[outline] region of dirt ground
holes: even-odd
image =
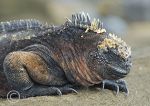
[[[133,66],[131,71],[127,77],[124,79],[127,81],[129,90],[130,92],[128,97],[125,96],[124,93],[119,93],[117,96],[112,93],[114,92],[107,90],[103,90],[105,91],[99,90],[90,90],[86,89],[79,91],[79,94],[75,95],[76,94],[71,94],[60,96],[62,97],[56,96],[47,96],[30,98],[26,99],[9,101],[5,99],[0,99],[0,106],[33,106],[31,105],[38,106],[80,106],[78,105],[87,106],[150,106],[150,89],[149,91],[150,85],[150,23],[135,23],[137,24],[130,25],[127,36],[124,37],[125,41],[126,41],[132,46],[133,62]]]

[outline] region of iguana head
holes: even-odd
[[[78,50],[78,52],[83,53],[82,55],[85,56],[85,61],[86,59],[87,66],[90,70],[95,72],[99,74],[103,79],[119,79],[125,77],[129,72],[132,64],[131,61],[131,48],[122,40],[113,34],[109,34],[105,32],[107,31],[103,28],[101,21],[100,23],[99,19],[93,19],[95,20],[91,21],[89,15],[85,15],[85,13],[80,13],[82,14],[74,14],[72,15],[72,19],[67,21],[65,26],[69,26],[69,30],[71,30],[73,37],[74,47],[78,46]],[[67,27],[66,28],[68,31]]]
[[[95,61],[93,65],[93,67],[96,62],[97,64],[95,66],[97,65],[98,66],[103,67],[103,71],[101,71],[101,74],[103,74],[103,77],[107,79],[119,79],[125,77],[129,72],[132,65],[131,60],[131,48],[122,40],[113,34],[109,33],[111,34],[105,35],[104,34],[105,38],[104,36],[103,40],[100,40],[97,46],[97,50],[95,52],[91,52],[90,57],[90,59]],[[96,68],[98,69],[100,67]]]

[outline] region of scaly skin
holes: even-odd
[[[117,37],[111,34],[107,34],[105,29],[103,29],[102,24],[97,20],[91,21],[88,15],[83,14],[78,14],[72,15],[72,20],[68,20],[62,25],[58,27],[54,26],[45,25],[35,20],[22,20],[18,21],[4,22],[0,24],[0,64],[0,96],[5,97],[7,93],[11,90],[16,90],[20,93],[22,98],[27,97],[45,95],[60,95],[66,93],[73,92],[77,92],[74,88],[82,86],[86,87],[93,86],[99,86],[99,88],[102,83],[104,89],[105,85],[109,88],[118,92],[121,91],[129,93],[125,82],[120,79],[127,75],[131,67],[131,53],[130,49],[126,44],[126,43]]]

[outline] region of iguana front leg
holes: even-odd
[[[13,87],[14,86],[16,86],[16,84],[24,84],[21,86],[26,86],[27,83],[29,85],[31,82],[31,80],[40,84],[47,85],[51,82],[54,76],[49,73],[48,71],[48,67],[43,60],[39,56],[35,54],[30,52],[18,51],[17,52],[13,52],[7,55],[7,56],[4,61],[4,71],[6,75],[7,78],[12,85],[14,83]],[[16,83],[14,82],[15,80],[16,82]],[[24,81],[24,83],[21,82]]]
[[[17,52],[13,52],[7,55],[4,61],[3,65],[5,74],[9,83],[12,87],[12,89],[14,89],[20,92],[22,97],[26,97],[42,95],[53,95],[57,94],[60,95],[64,92],[65,93],[74,91],[75,90],[70,87],[63,87],[63,83],[64,84],[65,84],[69,83],[65,80],[62,80],[66,78],[58,78],[55,76],[50,72],[48,67],[44,60],[39,56],[38,55],[31,52],[19,51],[15,51]],[[58,87],[56,86],[60,86],[61,85],[62,87]]]

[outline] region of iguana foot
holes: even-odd
[[[72,93],[77,93],[75,94],[79,93],[74,89],[70,87],[50,87],[48,88],[49,92],[47,92],[49,96],[50,95],[55,95],[62,96],[63,94]]]
[[[121,80],[103,80],[102,85],[102,89],[106,89],[104,88],[109,89],[116,91],[116,96],[119,92],[120,91],[125,92],[126,95],[130,94],[129,93],[129,89],[128,91],[127,85],[125,80],[119,79]]]
[[[73,93],[78,93],[75,89],[68,87],[48,87],[44,86],[46,87],[42,86],[44,87],[40,86],[34,86],[29,89],[24,91],[17,90],[19,91],[16,91],[20,94],[16,96],[19,96],[23,99],[24,98],[38,96],[44,96],[55,95],[62,96],[64,94],[70,93],[75,92]]]

